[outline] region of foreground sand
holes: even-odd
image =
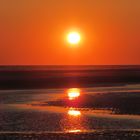
[[[67,99],[67,89],[57,89],[35,90],[1,90],[0,93],[0,140],[140,140],[140,101],[140,85],[126,85],[128,86],[111,87],[107,87],[85,88],[81,89],[81,96],[75,100],[72,101]],[[70,114],[69,111],[73,111]],[[78,113],[80,115],[75,115]]]
[[[140,131],[134,130],[135,131],[124,130],[126,131],[121,130],[117,131],[118,130],[110,131],[112,130],[107,130],[105,131],[100,131],[80,133],[52,133],[46,132],[38,133],[30,132],[26,133],[26,132],[21,133],[17,132],[13,133],[8,132],[0,133],[0,139],[3,140],[18,140],[16,139],[25,140],[139,140],[140,138]]]

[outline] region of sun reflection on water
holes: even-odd
[[[79,133],[83,132],[88,129],[88,126],[86,118],[85,118],[83,114],[82,116],[82,112],[76,108],[69,108],[67,111],[67,115],[66,113],[64,117],[61,121],[61,127],[64,132],[69,133]]]
[[[87,126],[86,125],[86,121],[81,112],[82,111],[80,111],[76,108],[74,108],[70,107],[67,111],[67,115],[65,115],[63,119],[61,121],[61,126],[63,130],[64,131],[70,133],[76,133],[83,132],[85,130]],[[67,95],[70,103],[74,101],[71,100],[75,100],[76,102],[75,98],[76,99],[80,96],[81,92],[79,88],[71,88],[67,90]]]
[[[80,89],[76,88],[72,88],[68,89],[68,96],[70,100],[72,100],[80,96]]]
[[[66,132],[73,133],[78,133],[83,131],[79,129],[72,129],[74,130],[69,130]]]
[[[69,110],[68,111],[68,115],[72,116],[76,116],[74,117],[79,116],[81,115],[81,112],[77,110],[71,109]]]

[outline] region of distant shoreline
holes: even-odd
[[[52,66],[47,67],[45,65],[43,70],[42,67],[30,66],[25,67],[27,66],[18,67],[14,66],[10,67],[8,66],[4,67],[0,66],[0,89],[33,89],[58,88],[81,87],[85,87],[106,86],[110,86],[130,84],[135,84],[140,83],[140,66],[88,66],[90,67],[82,66],[77,66],[80,68],[64,66],[63,67],[59,66],[54,66],[52,70]]]
[[[41,70],[45,70],[43,71],[50,70],[107,70],[111,69],[109,70],[114,69],[140,69],[140,65],[0,65],[0,71],[15,71],[13,70],[18,71],[16,70],[20,71],[19,70],[23,71],[38,70],[36,71]]]

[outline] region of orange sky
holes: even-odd
[[[63,65],[74,64],[87,65],[94,64],[92,65],[109,64],[140,64],[140,0],[11,0],[0,0],[0,64],[3,65],[28,65],[33,64],[37,65],[43,64],[52,65],[59,64]],[[83,38],[81,43],[77,47],[73,48],[66,41],[66,34],[73,30],[79,31],[81,33]]]

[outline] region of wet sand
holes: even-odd
[[[68,89],[66,88],[59,89],[25,90],[1,90],[0,93],[0,139],[21,139],[26,140],[30,139],[37,140],[42,140],[46,139],[55,140],[61,139],[62,140],[78,140],[85,139],[90,140],[94,139],[105,140],[110,140],[119,139],[124,140],[128,139],[137,140],[140,138],[140,123],[139,102],[136,102],[135,98],[140,102],[140,85],[139,84],[135,85],[117,86],[105,87],[83,88],[80,89],[81,94],[75,101],[80,104],[76,106],[72,104],[73,100],[68,100],[67,93]],[[119,106],[115,105],[119,102]],[[131,109],[135,106],[135,110]],[[80,102],[77,102],[79,98]]]
[[[129,130],[121,131],[116,130],[112,131],[110,130],[106,130],[108,131],[98,131],[82,133],[52,133],[46,132],[42,133],[32,132],[28,133],[30,132],[17,133],[19,132],[11,133],[10,132],[4,133],[0,133],[0,139],[7,139],[14,140],[18,139],[23,140],[45,140],[43,139],[52,140],[95,140],[93,139],[100,140],[139,140],[140,136],[140,132],[135,130],[133,131]]]

